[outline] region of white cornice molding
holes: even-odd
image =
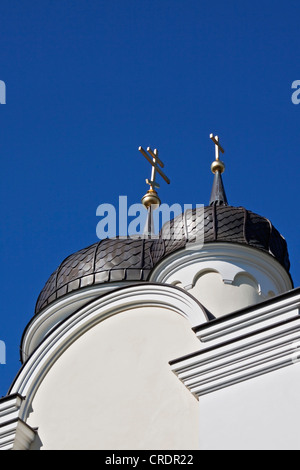
[[[193,287],[196,277],[203,272],[210,270],[214,270],[220,273],[224,283],[232,283],[237,274],[245,272],[251,274],[265,291],[275,290],[275,294],[279,294],[292,288],[291,280],[288,274],[278,261],[269,254],[255,248],[239,244],[218,242],[203,245],[191,244],[187,247],[175,252],[164,259],[155,267],[151,274],[150,280],[155,282],[170,283],[181,282],[183,286]]]
[[[139,284],[114,283],[108,286],[100,286],[80,291],[75,291],[72,293],[51,305],[31,320],[24,333],[21,344],[21,348],[22,362],[25,362],[27,359],[49,333],[60,323],[87,305],[88,306],[96,299],[98,300],[103,298],[103,306],[111,303],[119,298],[125,301],[125,306],[129,304],[134,305],[140,297],[131,299],[130,292],[137,292],[141,291],[149,292],[149,289],[153,291],[153,286],[158,286],[159,292],[164,292],[163,296],[164,302],[170,294],[169,288],[175,286],[166,286],[165,290],[160,284],[147,283]],[[192,326],[199,324],[199,315],[193,314],[191,309],[188,309],[188,318]],[[177,300],[185,294],[183,290],[179,288],[175,288],[171,292],[176,292],[176,296]],[[155,296],[154,297],[159,305],[159,297]],[[186,297],[191,300],[191,295]],[[197,300],[193,300],[197,305]],[[170,307],[173,302],[169,302]]]
[[[0,427],[5,422],[18,419],[19,415],[19,412],[23,403],[24,397],[21,396],[17,394],[16,394],[0,399]]]
[[[28,450],[36,435],[36,431],[19,418],[20,416],[25,398],[17,394],[12,395],[0,400],[0,450]]]
[[[105,295],[110,292],[120,288],[136,284],[136,282],[129,282],[124,281],[120,282],[113,282],[84,288],[70,293],[58,299],[45,308],[38,314],[33,317],[27,326],[23,334],[21,346],[21,357],[23,364],[30,354],[41,342],[44,338],[56,325],[75,312],[95,299]],[[27,348],[30,343],[30,350]]]
[[[234,341],[240,336],[251,334],[258,329],[268,328],[276,323],[284,321],[288,321],[296,315],[297,317],[300,306],[300,293],[299,289],[295,289],[285,294],[269,300],[257,305],[238,311],[205,325],[200,325],[193,329],[200,341],[207,346],[213,346],[223,342]]]
[[[249,313],[242,314],[225,318],[211,322],[207,328],[200,328],[197,334],[200,340],[206,342],[206,346],[199,351],[188,356],[175,360],[170,363],[173,371],[191,392],[198,397],[271,372],[287,366],[293,366],[300,358],[300,300],[299,290],[295,290],[295,294],[292,293],[284,298],[263,308],[254,309]],[[264,318],[264,311],[268,310],[269,314]]]
[[[30,343],[24,344],[26,354],[30,355],[15,380],[9,393],[27,396],[21,415],[21,419],[26,422],[32,400],[40,383],[54,363],[73,342],[91,328],[100,322],[111,316],[119,313],[126,314],[126,310],[141,306],[166,308],[183,316],[189,321],[192,328],[198,324],[207,322],[207,318],[201,305],[191,296],[183,290],[176,287],[146,283],[120,289],[95,300],[88,305],[83,307],[55,327],[36,349],[32,353]]]

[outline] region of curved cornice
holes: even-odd
[[[54,327],[58,324],[74,313],[94,300],[99,298],[107,294],[112,291],[132,285],[137,283],[135,282],[118,282],[88,287],[83,289],[66,294],[61,298],[55,301],[32,318],[24,330],[20,345],[21,361],[23,363],[25,362],[31,353],[41,342]],[[27,344],[30,344],[30,351],[28,348]]]
[[[208,321],[207,314],[199,302],[182,289],[173,286],[149,283],[126,287],[116,290],[90,302],[88,305],[84,306],[58,324],[51,330],[34,351],[31,352],[33,337],[28,336],[23,346],[30,356],[24,364],[11,387],[9,394],[17,393],[26,398],[20,419],[26,421],[30,408],[32,400],[40,384],[54,363],[73,342],[91,328],[107,318],[111,316],[130,309],[140,307],[156,307],[165,308],[183,316],[189,321],[192,327]]]
[[[152,271],[149,280],[153,282],[170,283],[181,280],[176,278],[176,274],[181,270],[181,275],[186,271],[190,280],[186,285],[192,285],[193,279],[202,271],[209,269],[220,273],[224,282],[229,283],[233,282],[235,276],[240,272],[249,272],[260,283],[270,280],[276,288],[278,294],[290,290],[293,286],[289,275],[279,262],[270,255],[258,249],[239,244],[218,242],[202,245],[192,244],[173,253],[160,261]]]

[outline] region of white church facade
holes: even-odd
[[[225,168],[218,156],[219,146],[216,140],[216,159],[212,166],[214,180],[210,203],[202,210],[203,243],[198,242],[198,223],[197,210],[188,210],[163,227],[158,238],[105,239],[75,253],[64,260],[48,280],[37,301],[35,314],[25,329],[21,342],[22,366],[6,396],[0,399],[0,450],[84,450],[93,449],[116,450],[300,449],[297,427],[300,410],[300,316],[300,288],[294,288],[289,270],[290,264],[286,241],[269,220],[242,207],[233,207],[228,204],[221,176]],[[155,198],[154,174],[147,194]]]

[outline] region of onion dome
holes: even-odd
[[[214,142],[216,159],[210,167],[214,177],[209,206],[200,209],[188,210],[163,226],[159,240],[152,246],[152,254],[154,263],[178,249],[194,243],[199,239],[205,244],[219,242],[242,244],[260,250],[273,256],[285,269],[289,275],[290,264],[286,240],[272,224],[270,220],[241,207],[234,207],[229,205],[227,199],[222,178],[226,165],[219,159],[219,152],[225,153],[220,144],[218,137],[211,134],[210,138]]]
[[[50,277],[40,294],[36,304],[36,314],[56,300],[74,291],[96,285],[121,281],[144,282],[148,280],[152,269],[163,259],[168,255],[195,243],[200,238],[204,244],[223,242],[244,245],[259,250],[272,256],[284,267],[289,276],[290,263],[286,241],[269,220],[242,207],[233,207],[228,204],[222,179],[222,174],[225,168],[224,163],[219,160],[219,150],[224,151],[218,142],[218,138],[211,135],[211,139],[216,143],[216,158],[211,167],[214,177],[213,185],[209,205],[201,209],[191,209],[176,217],[162,227],[158,238],[154,239],[148,236],[151,223],[151,204],[157,205],[160,201],[155,190],[158,186],[155,180],[155,172],[152,172],[152,178],[148,182],[150,189],[142,200],[149,213],[146,230],[148,235],[140,238],[130,239],[124,238],[104,239],[67,257]],[[163,166],[162,162],[158,158],[156,150],[151,153],[153,161],[147,158],[156,170],[169,182],[158,166],[157,161]],[[202,211],[199,218],[199,210]]]
[[[79,251],[66,258],[49,278],[38,299],[35,311],[37,313],[57,299],[75,290],[98,284],[120,281],[146,281],[151,271],[159,261],[175,251],[183,248],[194,243],[199,237],[197,222],[197,208],[185,212],[164,225],[158,239],[105,239]],[[290,264],[286,240],[271,223],[268,219],[254,213],[241,207],[211,205],[204,207],[203,217],[204,221],[204,244],[222,242],[246,245],[269,254],[277,260],[289,274]]]
[[[50,277],[40,294],[37,301],[35,311],[36,314],[51,303],[61,297],[73,291],[98,284],[120,281],[144,281],[147,279],[153,264],[151,253],[151,247],[154,240],[138,239],[126,239],[104,239],[67,257]]]
[[[227,205],[221,205],[213,204],[203,208],[203,212],[200,215],[196,212],[200,209],[187,210],[184,214],[178,216],[163,226],[159,238],[151,248],[151,252],[154,263],[176,250],[193,244],[202,237],[198,230],[203,231],[203,240],[204,244],[220,242],[239,244],[245,245],[265,252],[274,257],[285,269],[289,274],[290,264],[286,240],[284,238],[272,224],[268,219],[243,208],[245,207],[235,207]]]

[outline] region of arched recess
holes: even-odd
[[[254,276],[247,272],[241,272],[236,274],[233,280],[232,285],[239,287],[243,284],[247,284],[251,286],[256,290],[258,294],[261,294],[261,287],[257,280]]]
[[[25,398],[19,418],[26,422],[31,406],[32,401],[37,390],[47,373],[56,361],[73,342],[91,328],[107,318],[135,307],[162,307],[181,315],[187,319],[190,324],[191,328],[209,321],[206,312],[199,302],[182,289],[170,285],[152,284],[141,284],[133,286],[122,288],[93,301],[76,312],[56,326],[33,352],[23,366],[11,387],[9,394],[19,394]]]
[[[216,269],[207,268],[200,270],[194,277],[192,282],[192,286],[190,287],[195,287],[196,284],[199,279],[203,276],[207,274],[212,274],[210,273],[218,274],[223,281],[222,274]]]

